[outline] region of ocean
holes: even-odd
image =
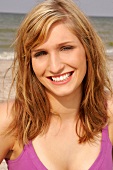
[[[16,32],[20,24],[24,18],[25,16],[25,14],[18,14],[4,13],[0,13],[0,59],[6,59],[8,60],[13,59],[13,49],[12,45],[15,39]],[[113,17],[89,17],[89,18],[96,30],[98,34],[99,34],[103,41],[105,45],[106,51],[109,54],[107,55],[113,56]]]

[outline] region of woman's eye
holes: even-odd
[[[36,52],[34,55],[34,57],[37,57],[47,55],[47,52],[45,51],[38,51],[40,52]]]
[[[63,46],[62,48],[61,46],[61,51],[63,51],[70,50],[74,48],[73,46]]]

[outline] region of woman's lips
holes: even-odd
[[[61,75],[53,76],[47,77],[54,82],[62,82],[67,80],[73,73],[74,72],[67,72],[69,73],[65,73]]]

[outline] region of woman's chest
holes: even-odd
[[[101,139],[98,139],[96,142],[92,143],[79,144],[77,136],[65,135],[59,136],[57,135],[53,137],[48,137],[48,136],[37,138],[33,141],[33,147],[37,156],[43,163],[47,169],[52,170],[76,170],[81,170],[85,169],[87,170],[90,168],[97,158],[100,152],[101,148]]]

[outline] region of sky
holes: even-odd
[[[76,2],[80,8],[86,15],[91,16],[113,16],[113,0],[74,0],[74,2]],[[0,0],[0,12],[4,12],[17,13],[26,13],[30,11],[33,7],[34,6],[38,3],[44,1],[42,0]]]

